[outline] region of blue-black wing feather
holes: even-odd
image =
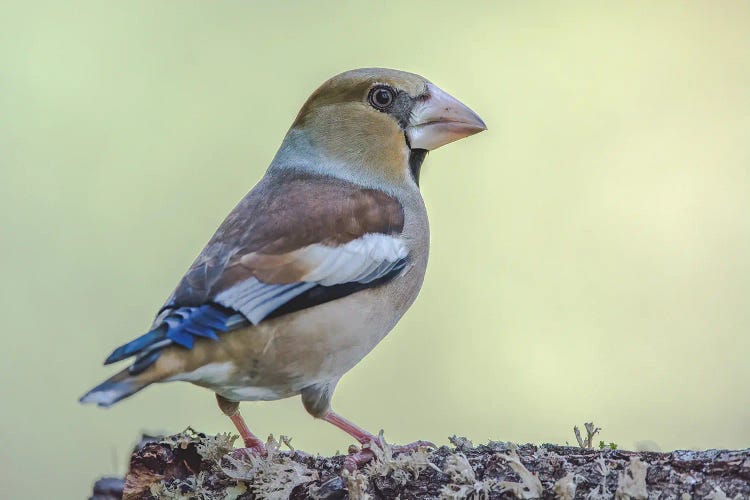
[[[217,340],[219,332],[225,332],[240,326],[247,321],[238,320],[240,315],[235,311],[216,304],[211,303],[195,307],[179,307],[169,312],[158,326],[140,337],[114,350],[110,356],[106,359],[105,364],[113,363],[134,356],[138,356],[134,367],[147,356],[152,359],[144,368],[155,361],[159,356],[153,354],[161,349],[156,346],[164,346],[173,343],[189,349],[193,347],[195,338],[200,337]]]
[[[114,350],[106,360],[105,364],[113,363],[133,356],[137,358],[128,371],[133,375],[141,372],[157,360],[163,348],[172,343],[191,350],[197,337],[218,340],[218,334],[230,331],[251,324],[244,315],[232,308],[223,306],[212,302],[198,306],[188,306],[178,307],[173,304],[167,304],[169,312],[155,328],[138,338]],[[266,294],[275,297],[282,293],[286,295],[284,303],[274,304],[274,309],[263,309],[264,313],[257,322],[288,314],[338,299],[365,289],[379,286],[398,276],[407,264],[407,259],[405,258],[383,269],[379,269],[362,280],[330,286],[316,285],[302,287],[296,286],[262,285],[269,288],[278,288],[279,292]],[[289,291],[298,292],[292,295]]]

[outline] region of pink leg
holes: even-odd
[[[266,455],[266,450],[262,441],[250,431],[239,411],[239,403],[228,400],[216,393],[217,403],[222,412],[230,418],[244,442],[246,448],[250,449],[251,451],[262,455]]]
[[[371,442],[379,443],[379,441],[377,437],[371,434],[350,421],[344,418],[331,410],[322,418],[326,421],[332,424],[353,437],[363,445],[369,444]]]
[[[322,419],[337,427],[353,437],[364,446],[372,446],[373,443],[381,448],[385,447],[379,438],[361,428],[352,422],[330,410]],[[355,447],[349,449],[349,454],[344,461],[344,468],[352,472],[371,461],[376,455],[368,448],[364,448],[360,450]],[[436,448],[435,444],[425,441],[417,441],[408,445],[396,446],[391,447],[394,453],[415,451],[423,447],[429,447]]]
[[[229,417],[234,424],[244,442],[246,448],[249,448],[263,455],[267,454],[266,453],[265,447],[262,441],[250,431],[239,411],[238,411]]]

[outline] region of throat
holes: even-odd
[[[419,187],[419,182],[421,167],[428,152],[427,150],[423,149],[411,149],[409,156],[409,168],[412,178]]]

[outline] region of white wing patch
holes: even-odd
[[[320,244],[313,244],[298,250],[300,259],[308,265],[311,270],[301,280],[328,286],[351,282],[361,282],[366,283],[377,278],[380,270],[391,266],[408,255],[408,249],[401,238],[382,234],[368,233],[339,247],[332,247]]]
[[[213,300],[217,303],[236,310],[256,325],[279,307],[317,285],[330,286],[356,282],[366,284],[385,276],[402,264],[409,252],[403,239],[397,237],[375,233],[368,233],[343,245],[334,247],[321,244],[312,244],[294,251],[287,255],[284,262],[297,261],[309,270],[296,282],[284,284],[265,283],[254,277],[237,284],[219,293]]]

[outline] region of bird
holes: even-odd
[[[378,438],[332,410],[331,399],[340,378],[364,358],[393,328],[416,299],[425,277],[429,248],[428,214],[419,187],[421,167],[429,151],[487,129],[486,125],[474,111],[420,75],[381,67],[350,70],[330,78],[312,93],[298,113],[263,177],[227,216],[161,308],[148,332],[114,350],[104,363],[109,364],[132,358],[132,363],[82,396],[79,401],[107,408],[154,383],[184,381],[213,390],[220,410],[232,421],[249,452],[265,454],[264,443],[250,430],[238,409],[241,401],[272,401],[299,395],[306,412],[343,430],[365,447],[379,442]]]

